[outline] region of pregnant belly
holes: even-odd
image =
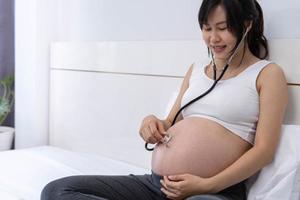
[[[152,155],[152,169],[156,174],[165,175],[189,173],[203,177],[211,177],[224,169],[236,160],[247,150],[251,147],[251,145],[222,126],[215,122],[204,118],[194,117],[190,117],[182,120],[170,128],[167,132],[172,138],[167,145],[160,143],[156,145]]]

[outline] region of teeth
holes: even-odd
[[[226,46],[213,46],[213,48],[224,48]]]
[[[212,46],[213,49],[217,51],[223,50],[226,46],[226,45],[222,46]]]

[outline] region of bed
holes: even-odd
[[[3,200],[38,200],[39,198],[40,192],[45,185],[50,181],[58,178],[70,175],[95,174],[123,174],[136,173],[143,174],[148,172],[148,170],[143,168],[103,156],[89,154],[70,151],[61,148],[50,146],[42,146],[20,150],[3,152],[1,156],[2,161],[1,166],[0,199]]]
[[[202,40],[191,41],[125,41],[85,42],[56,42],[51,45],[50,89],[49,122],[49,145],[3,152],[0,152],[0,199],[11,200],[38,200],[42,188],[50,181],[61,177],[78,174],[110,174],[149,173],[151,153],[145,151],[143,142],[138,133],[138,128],[143,117],[151,113],[163,118],[168,113],[180,86],[184,73],[193,62],[202,59],[207,59],[207,50]],[[248,200],[299,200],[300,182],[300,127],[300,70],[297,66],[297,56],[300,51],[300,40],[271,40],[270,45],[270,59],[275,61],[283,67],[289,83],[289,103],[282,131],[282,138],[274,161],[260,172],[248,181]]]

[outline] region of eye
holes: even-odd
[[[226,28],[228,27],[219,27],[219,30],[223,31],[228,29]]]
[[[203,30],[206,31],[210,31],[211,29],[211,28],[207,26],[203,26]]]

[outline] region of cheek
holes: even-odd
[[[208,34],[202,33],[202,38],[206,44],[207,46],[209,43],[209,38]]]
[[[233,45],[235,45],[237,41],[236,38],[230,37],[228,38],[228,42],[232,44]]]
[[[235,45],[237,41],[236,37],[230,33],[228,33],[224,34],[224,37],[223,37],[230,46],[235,46]]]

